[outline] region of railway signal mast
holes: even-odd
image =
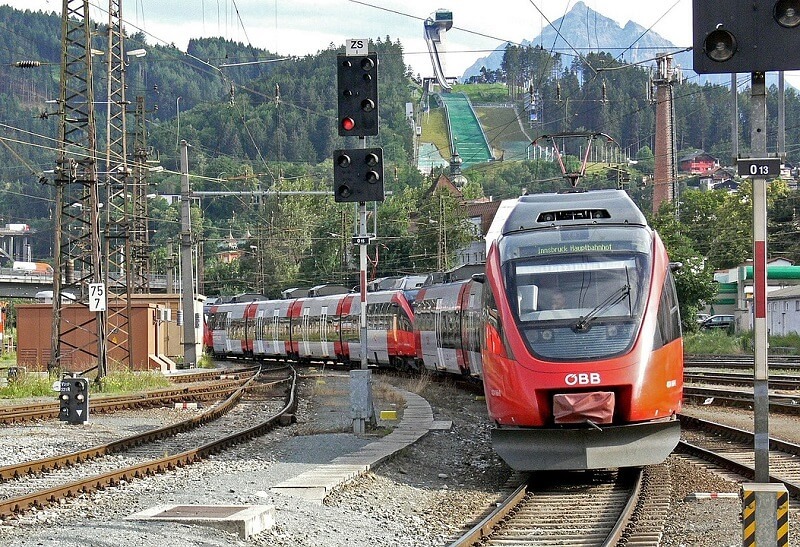
[[[383,159],[382,148],[366,148],[365,136],[378,136],[379,119],[378,114],[378,59],[376,53],[369,53],[367,39],[347,39],[345,55],[337,55],[337,77],[338,135],[346,137],[359,137],[359,147],[334,150],[334,197],[336,202],[358,203],[359,221],[359,231],[352,241],[360,246],[360,347],[361,369],[351,371],[351,404],[354,433],[359,434],[364,433],[366,421],[373,419],[373,409],[371,393],[371,376],[368,367],[367,302],[367,245],[372,237],[367,232],[367,202],[384,201]]]
[[[788,512],[774,499],[787,499],[785,486],[779,493],[769,480],[768,377],[766,312],[767,308],[767,274],[766,181],[780,175],[781,158],[767,156],[765,71],[800,70],[800,51],[797,47],[800,37],[800,0],[693,0],[693,49],[694,71],[703,74],[731,74],[742,72],[751,72],[752,121],[751,138],[752,157],[738,159],[739,173],[753,176],[754,334],[755,338],[754,373],[754,403],[755,473],[756,485],[743,485],[743,538],[745,543],[788,545]]]

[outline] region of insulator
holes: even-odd
[[[14,67],[25,68],[37,67],[41,66],[41,61],[28,60],[30,61],[18,61],[14,63]]]

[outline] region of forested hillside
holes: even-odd
[[[270,52],[220,38],[192,40],[184,53],[169,45],[147,45],[142,33],[131,32],[126,39],[126,50],[146,49],[144,57],[131,57],[126,67],[127,101],[144,96],[151,161],[165,169],[151,176],[152,193],[177,194],[179,187],[177,152],[180,139],[190,143],[190,169],[194,190],[329,190],[332,183],[331,150],[352,145],[336,134],[335,57],[344,45],[334,43],[326,50],[300,58],[281,58]],[[202,249],[205,291],[210,294],[259,290],[273,294],[288,286],[327,282],[353,283],[353,209],[324,197],[283,195],[263,197],[217,197],[200,199],[195,210],[195,230]],[[55,164],[60,60],[60,14],[24,12],[2,6],[0,16],[0,107],[3,113],[0,154],[0,222],[26,222],[39,231],[32,250],[36,260],[51,257],[53,197],[52,170]],[[566,59],[535,47],[509,47],[501,69],[481,72],[480,82],[501,82],[493,101],[513,104],[523,113],[533,87],[540,109],[540,123],[528,130],[534,135],[564,131],[601,131],[612,136],[637,164],[629,168],[629,190],[644,210],[649,210],[650,188],[642,182],[653,166],[654,109],[648,98],[649,74],[643,67],[626,65],[604,52]],[[371,251],[371,276],[434,269],[441,263],[452,264],[458,246],[473,237],[455,200],[426,192],[432,183],[431,173],[421,174],[413,164],[413,124],[406,119],[406,103],[419,104],[421,88],[403,62],[403,44],[388,36],[372,40],[370,47],[380,55],[380,135],[367,141],[384,149],[387,189],[393,195],[377,209],[378,242]],[[676,136],[679,150],[702,148],[726,162],[730,157],[729,91],[726,87],[694,84],[690,79],[674,85]],[[473,188],[498,200],[527,192],[552,191],[563,186],[556,165],[519,157],[476,166],[464,172]],[[156,198],[150,201],[153,271],[164,272],[176,250],[179,231],[177,206]],[[705,253],[720,268],[747,256],[746,246],[740,243],[750,229],[738,224],[729,233],[737,244],[724,246],[708,237],[721,231],[704,232],[691,218],[681,217],[688,242],[683,248]],[[770,226],[781,241],[796,232],[793,205],[796,192],[787,188],[776,199],[781,212]],[[619,181],[618,171],[594,170],[584,183],[590,187],[615,187]],[[742,136],[749,135],[749,89],[742,87],[739,97]],[[793,88],[786,93],[787,120],[800,119],[800,98]],[[104,92],[104,64],[99,57],[95,65],[96,93]],[[769,91],[769,127],[777,127],[775,89]],[[787,122],[787,143],[800,143],[800,126]],[[103,108],[97,110],[98,143],[105,143]],[[737,204],[719,199],[714,213],[727,215]],[[222,250],[240,252],[240,259],[225,264],[217,254]],[[775,247],[795,259],[796,245],[785,242]],[[103,25],[98,26],[96,49],[103,50]],[[797,144],[789,144],[789,159],[798,155]],[[768,147],[774,149],[775,137],[771,130]],[[741,138],[743,154],[750,138]]]

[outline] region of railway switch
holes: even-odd
[[[337,56],[338,124],[338,135],[343,136],[354,136],[361,137],[378,135],[378,62],[376,53],[362,55],[341,55]]]
[[[84,378],[63,378],[60,385],[59,402],[59,420],[67,422],[71,424],[79,424],[87,421],[89,412],[89,387],[88,380]]]

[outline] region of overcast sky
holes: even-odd
[[[333,44],[340,47],[347,38],[389,38],[402,41],[407,62],[418,75],[431,76],[432,71],[423,37],[423,20],[441,7],[453,11],[454,28],[446,34],[448,75],[460,76],[466,68],[505,41],[518,42],[535,38],[548,23],[556,20],[573,7],[577,0],[439,0],[433,2],[424,0],[123,0],[124,19],[133,27],[146,33],[151,43],[172,44],[184,51],[190,38],[220,36],[284,55],[313,54]],[[692,40],[692,0],[583,0],[589,7],[624,26],[629,20],[655,32],[680,47],[690,47]],[[17,8],[60,12],[63,0],[0,0],[0,4],[6,4]],[[105,22],[108,0],[90,0],[93,18]],[[800,88],[800,78],[792,76],[789,81]],[[608,44],[624,48],[630,44]]]

